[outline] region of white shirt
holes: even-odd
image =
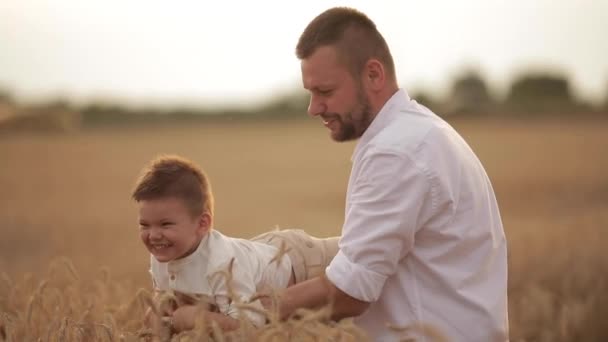
[[[452,127],[425,107],[410,99],[404,90],[398,90],[384,106],[356,145],[352,159],[353,163],[347,191],[345,219],[338,253],[326,270],[328,278],[341,290],[353,297],[371,304],[367,311],[354,320],[375,341],[397,341],[400,336],[386,327],[387,322],[400,327],[415,324],[430,324],[452,341],[483,342],[508,340],[507,291],[507,258],[506,241],[496,200],[490,181],[480,162],[468,145]],[[426,341],[425,337],[418,337],[417,341]]]
[[[272,261],[278,251],[276,247],[258,242],[243,239],[228,237],[215,230],[211,230],[202,240],[195,252],[184,258],[163,263],[159,262],[152,256],[150,272],[152,276],[155,288],[159,290],[173,290],[188,294],[195,294],[211,298],[218,307],[219,311],[234,318],[239,318],[239,310],[228,299],[229,289],[226,277],[220,275],[219,271],[227,271],[232,258],[234,258],[232,270],[232,288],[241,301],[246,302],[258,291],[263,291],[286,288],[291,274],[291,262],[288,256],[284,254],[279,263]],[[265,322],[264,317],[249,310],[243,310],[255,325],[259,326]],[[263,308],[259,300],[251,303],[261,309]]]

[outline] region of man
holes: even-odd
[[[303,85],[310,93],[309,115],[321,119],[335,141],[359,140],[352,156],[353,163],[346,196],[345,218],[338,252],[323,276],[300,283],[284,290],[279,310],[284,319],[301,307],[315,308],[331,303],[334,318],[355,317],[355,323],[366,331],[371,339],[379,341],[394,340],[400,337],[387,328],[387,324],[401,327],[427,324],[454,341],[504,341],[508,339],[507,296],[507,264],[506,241],[496,200],[491,184],[479,160],[458,133],[439,117],[413,100],[397,85],[394,64],[387,44],[370,19],[359,11],[347,8],[331,8],[318,16],[306,27],[295,49],[301,64]]]

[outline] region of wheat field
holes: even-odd
[[[92,128],[62,135],[25,133],[0,136],[0,341],[145,340],[141,318],[151,286],[148,274],[148,255],[139,241],[135,206],[129,198],[134,180],[144,164],[160,153],[178,154],[196,161],[209,175],[216,198],[215,228],[230,236],[249,237],[273,228],[301,228],[316,236],[338,235],[343,217],[345,193],[354,143],[333,143],[324,128],[315,120],[250,120],[113,128]],[[509,312],[511,341],[608,341],[608,328],[604,322],[608,309],[608,257],[603,249],[608,243],[608,120],[538,120],[532,121],[459,119],[453,122],[483,162],[496,190],[509,245]],[[240,331],[240,339],[286,340],[317,336],[305,332],[312,329],[324,339],[360,340],[359,332],[348,322],[332,323],[321,317],[322,329],[292,322],[291,328],[277,325],[256,333]],[[216,334],[215,340],[229,340]],[[303,332],[288,330],[296,326]]]

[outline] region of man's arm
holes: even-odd
[[[408,157],[388,151],[378,152],[361,159],[359,175],[354,183],[350,184],[347,213],[340,242],[340,249],[322,277],[297,284],[285,290],[280,306],[281,318],[287,317],[299,307],[314,308],[333,302],[333,319],[362,315],[371,303],[379,299],[386,280],[396,272],[400,261],[412,248],[420,210],[429,193],[430,186],[425,175]]]
[[[312,309],[321,307],[330,304],[332,308],[332,319],[337,320],[347,317],[351,317],[360,315],[369,307],[370,303],[358,300],[345,293],[338,288],[324,275],[311,279],[292,286],[286,289],[280,296],[279,311],[281,319],[287,319],[297,308],[308,308]]]

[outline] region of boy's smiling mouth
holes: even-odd
[[[162,250],[164,249],[172,246],[172,244],[168,243],[154,243],[149,245],[153,248],[152,249],[159,251],[157,250]]]

